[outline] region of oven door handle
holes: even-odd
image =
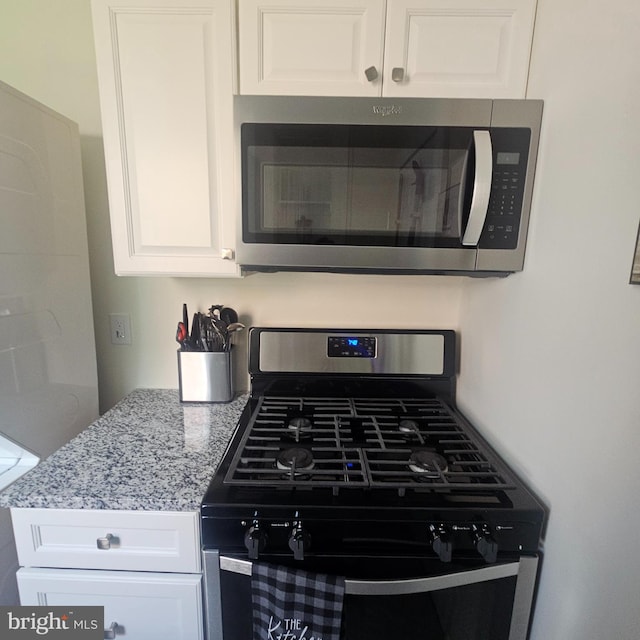
[[[474,584],[518,575],[521,563],[516,561],[505,564],[497,564],[470,570],[428,577],[394,580],[361,580],[345,579],[345,593],[352,595],[402,595],[428,592]],[[220,570],[251,576],[252,570],[252,562],[220,555]]]

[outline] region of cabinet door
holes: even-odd
[[[34,606],[103,606],[105,629],[112,628],[116,637],[131,638],[137,640],[157,640],[164,638],[179,640],[198,640],[203,638],[203,617],[200,575],[125,572],[89,570],[22,568],[17,573],[21,605]]]
[[[536,0],[387,0],[387,14],[383,95],[398,97],[454,97],[521,98],[525,96],[536,4]]]
[[[232,104],[233,82],[233,13],[231,0],[191,0],[187,4],[178,0],[92,0],[115,269],[119,275],[159,274],[166,275],[235,276],[239,272],[233,260],[234,234]]]
[[[347,0],[343,2],[325,3],[318,0],[239,0],[240,94],[373,96],[381,95],[385,0]]]

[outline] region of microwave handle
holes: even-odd
[[[467,225],[462,238],[462,244],[466,246],[476,246],[479,241],[487,215],[491,190],[493,161],[493,155],[490,131],[478,130],[473,132],[475,156],[475,172],[471,205]]]

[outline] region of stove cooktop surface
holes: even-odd
[[[514,488],[513,481],[470,436],[452,410],[437,398],[416,399],[412,398],[312,398],[260,397],[224,476],[223,484],[280,488],[330,488],[335,496],[342,490],[359,487],[395,489],[401,497],[408,490],[453,490],[480,491]]]
[[[235,507],[271,509],[300,507],[357,510],[385,508],[445,508],[459,510],[467,508],[526,509],[534,504],[527,489],[473,427],[451,406],[438,397],[410,398],[349,398],[261,396],[249,401],[219,468],[203,500],[203,506],[226,512]]]
[[[537,550],[544,518],[544,509],[519,478],[455,407],[453,332],[426,332],[429,342],[420,343],[423,334],[414,331],[407,344],[402,333],[340,332],[338,346],[334,332],[322,330],[286,331],[286,339],[275,330],[260,329],[250,335],[250,368],[253,390],[231,442],[202,502],[203,543],[221,548],[247,548],[253,558],[268,529],[269,548],[283,547],[287,554],[298,527],[313,532],[315,550],[324,543],[337,549],[348,540],[360,540],[359,545],[376,545],[376,540],[393,540],[393,545],[380,544],[387,551],[401,541],[412,546],[429,531],[444,531],[456,536],[456,548],[466,549],[477,537],[498,536],[502,550]],[[420,355],[407,371],[398,368],[396,350]],[[306,367],[291,371],[303,346],[307,363],[319,362],[331,372]],[[446,337],[427,366],[434,371],[420,372],[425,354],[432,354],[432,338]],[[364,354],[351,346],[365,342]],[[271,338],[261,341],[263,331]]]

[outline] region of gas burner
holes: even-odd
[[[289,418],[286,424],[286,432],[285,437],[290,440],[297,442],[299,442],[312,439],[312,432],[313,424],[310,418],[303,416],[294,416]]]
[[[417,421],[413,419],[403,419],[399,421],[398,429],[402,434],[415,436],[419,435],[419,426]]]
[[[440,477],[441,472],[446,472],[448,468],[448,464],[445,458],[432,449],[417,449],[410,454],[408,465],[410,470],[418,475],[422,478],[436,478]]]
[[[419,421],[413,418],[402,418],[398,424],[398,431],[402,439],[407,442],[413,442],[418,444],[425,447],[428,443],[425,436],[423,435]]]
[[[311,471],[315,465],[311,451],[303,447],[290,447],[280,451],[276,459],[276,468],[283,471],[290,472],[297,476]]]
[[[311,430],[312,426],[311,420],[305,417],[300,416],[291,418],[288,424],[288,428],[293,430],[300,431],[307,431]]]
[[[404,433],[416,433],[418,430],[418,422],[412,418],[405,418],[404,420],[400,420],[400,424],[398,426],[398,430]]]

